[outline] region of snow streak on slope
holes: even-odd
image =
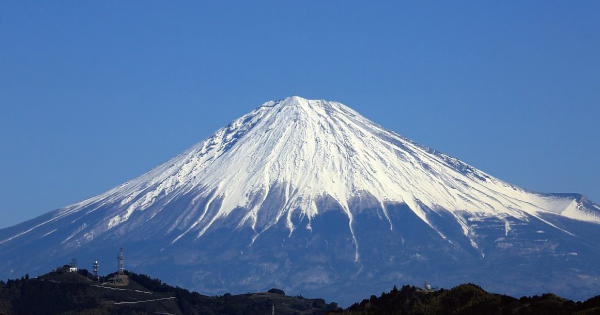
[[[243,208],[246,212],[239,225],[251,225],[259,235],[257,224],[261,211],[271,211],[273,220],[263,230],[283,220],[292,234],[296,227],[291,219],[295,214],[309,220],[319,213],[319,201],[328,198],[333,199],[348,217],[350,231],[354,238],[353,225],[354,211],[347,202],[356,196],[371,196],[375,200],[372,206],[381,208],[392,229],[385,205],[391,203],[404,203],[422,220],[435,230],[427,215],[428,211],[449,211],[463,228],[463,233],[469,238],[469,228],[463,214],[478,217],[496,217],[505,220],[506,234],[511,229],[507,217],[526,220],[527,214],[539,218],[541,213],[553,213],[579,220],[600,223],[598,212],[585,211],[577,200],[532,193],[498,180],[455,159],[415,143],[381,127],[340,103],[317,100],[308,100],[293,96],[280,101],[268,102],[174,158],[140,177],[84,202],[65,208],[57,214],[57,219],[85,208],[88,213],[107,205],[115,208],[101,226],[82,228],[86,240],[127,222],[134,212],[152,209],[155,215],[174,199],[186,195],[195,195],[194,200],[208,200],[203,206],[187,209],[170,228],[182,231],[173,242],[190,233],[200,238],[219,218],[227,217],[234,209]],[[272,189],[283,189],[284,200],[283,207],[275,209],[261,208]],[[359,245],[354,237],[357,260]],[[216,206],[217,211],[209,211]]]

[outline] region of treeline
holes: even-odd
[[[386,314],[437,315],[448,314],[467,315],[484,314],[495,315],[522,314],[533,315],[600,314],[600,295],[583,302],[574,302],[549,293],[538,296],[525,296],[518,299],[505,295],[488,293],[475,284],[463,284],[449,290],[425,290],[412,286],[394,287],[390,292],[368,298],[356,303],[345,309],[338,308],[336,303],[326,304],[323,299],[308,299],[301,297],[286,296],[284,292],[278,289],[273,289],[265,293],[252,293],[236,295],[207,296],[178,287],[171,286],[147,275],[128,272],[129,284],[118,288],[132,288],[128,290],[108,290],[104,287],[99,287],[88,270],[81,270],[76,273],[53,272],[40,277],[31,278],[27,275],[7,282],[0,281],[0,314],[153,314],[166,308],[177,314],[249,314],[270,314],[274,307],[277,314],[323,314],[327,312],[331,314]],[[114,302],[136,300],[130,292],[136,292],[141,287],[153,292],[154,297],[175,297],[155,305],[147,303],[129,305]],[[111,274],[99,280],[111,279]]]
[[[228,293],[220,296],[207,296],[178,287],[173,287],[156,278],[126,271],[125,275],[129,278],[127,284],[116,284],[104,283],[116,275],[112,274],[97,279],[85,269],[81,269],[76,272],[66,272],[61,267],[55,271],[45,275],[31,279],[27,276],[5,282],[0,281],[0,315],[5,314],[145,314],[165,313],[194,315],[199,314],[229,315],[240,314],[255,315],[270,314],[274,307],[278,314],[323,314],[338,308],[336,303],[326,304],[323,299],[309,299],[301,297],[286,296],[282,290],[273,289],[266,293],[253,293],[234,295]],[[152,291],[151,295],[138,292],[143,288],[147,291]],[[157,302],[147,303],[143,301],[157,299]],[[113,286],[116,290],[107,289]],[[136,301],[142,301],[139,305]]]
[[[5,283],[0,283],[0,314],[61,314],[78,310],[101,308],[100,302],[90,290],[88,285],[80,283],[59,283],[48,281],[35,281],[31,279],[25,278],[21,280],[9,280]]]
[[[380,314],[443,315],[450,314],[471,315],[486,314],[490,315],[527,314],[553,315],[580,314],[600,314],[600,295],[583,302],[576,302],[562,298],[551,293],[544,294],[540,296],[535,295],[518,299],[505,295],[489,293],[478,286],[473,284],[463,284],[449,290],[444,289],[433,291],[422,290],[413,286],[404,286],[399,290],[395,287],[388,293],[384,293],[378,297],[374,295],[345,309],[332,313],[357,314]]]

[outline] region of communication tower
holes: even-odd
[[[121,247],[117,257],[118,261],[118,273],[119,275],[123,275],[124,273],[124,268],[123,259],[124,261],[123,254],[123,248]]]
[[[98,268],[99,266],[98,261],[95,261],[95,263],[93,265],[94,278],[98,278]]]

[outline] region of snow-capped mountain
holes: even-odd
[[[532,294],[527,289],[549,290],[576,298],[571,286],[577,286],[581,296],[596,291],[600,269],[592,263],[600,257],[600,248],[595,241],[600,235],[600,207],[581,195],[534,193],[504,182],[449,156],[409,140],[374,123],[340,103],[294,97],[268,102],[172,159],[141,176],[98,196],[0,231],[0,276],[5,278],[50,269],[74,256],[92,261],[104,259],[112,261],[111,253],[123,245],[129,253],[131,269],[159,274],[168,281],[207,293],[238,292],[283,287],[286,291],[322,295],[332,299],[354,301],[395,284],[429,282],[451,285],[466,281],[473,281],[507,293]]]

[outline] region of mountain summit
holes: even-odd
[[[593,240],[600,236],[600,207],[581,195],[534,193],[499,180],[456,159],[407,139],[374,123],[341,103],[292,97],[268,102],[172,159],[141,176],[100,195],[0,231],[1,277],[11,277],[39,268],[50,268],[67,257],[80,256],[92,261],[122,245],[129,249],[132,267],[139,271],[150,271],[169,281],[209,293],[267,289],[273,285],[291,292],[345,292],[348,299],[363,296],[365,288],[384,289],[386,285],[428,279],[451,285],[468,280],[490,285],[490,289],[502,291],[512,279],[529,293],[532,286],[566,295],[562,290],[586,277],[582,294],[594,288],[593,279],[600,275],[600,268],[589,265],[600,256],[600,249]],[[540,271],[547,275],[560,274],[539,280]]]

